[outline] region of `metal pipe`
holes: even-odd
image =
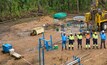
[[[49,51],[48,42],[49,41],[45,41],[46,50]]]
[[[45,39],[44,33],[42,33],[42,38]]]
[[[53,49],[53,44],[52,39],[52,35],[50,35],[50,37],[51,49]]]
[[[80,59],[79,58],[67,64],[68,65],[73,65],[77,63],[80,63]]]
[[[44,41],[45,40],[47,40],[43,38],[39,38]]]
[[[45,65],[44,56],[44,48],[42,48],[42,65]]]
[[[42,37],[43,39],[42,38],[43,42],[45,43],[45,39],[44,32],[42,33]],[[46,45],[44,43],[44,46]]]
[[[41,65],[41,49],[40,51],[41,45],[41,40],[40,37],[38,43],[39,41],[39,65]]]

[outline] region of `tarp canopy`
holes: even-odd
[[[67,14],[63,12],[58,12],[60,13],[57,13],[53,15],[54,19],[62,19],[66,17],[67,15]]]

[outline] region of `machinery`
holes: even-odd
[[[81,59],[79,57],[73,56],[73,61],[66,64],[69,65],[76,65],[74,64],[83,65],[80,63]]]
[[[9,54],[17,59],[23,58],[23,56],[14,51],[14,50],[11,44],[5,43],[7,44],[3,44],[2,47],[2,52],[5,53],[9,53]]]
[[[42,37],[40,38],[39,39],[39,46],[41,46],[40,49],[42,46],[46,48],[47,51],[52,50],[53,50],[53,44],[52,39],[52,35],[50,35],[50,40],[46,40],[45,37],[44,33],[42,33]],[[42,43],[43,41],[43,45]]]
[[[99,4],[101,4],[103,8],[105,8],[104,5],[104,1],[102,0],[92,0],[93,4],[92,3],[90,12],[86,13],[85,12],[85,16],[86,20],[84,20],[88,23],[87,24],[88,29],[90,29],[90,25],[88,24],[91,24],[91,30],[97,31],[97,30],[101,31],[99,30],[106,30],[107,32],[107,11],[103,10],[102,11],[100,7],[99,9]]]

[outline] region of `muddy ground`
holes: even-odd
[[[35,18],[28,20],[30,19],[26,20],[20,20],[17,22],[8,23],[0,24],[0,51],[2,51],[2,43],[8,43],[12,44],[12,45],[16,52],[24,56],[24,58],[18,60],[14,60],[16,59],[12,57],[8,54],[2,54],[4,53],[0,52],[0,65],[39,65],[38,52],[38,37],[39,39],[42,35],[41,34],[36,36],[30,36],[30,31],[31,29],[36,27],[41,26],[44,24],[49,23],[49,24],[53,24],[53,18],[52,18],[48,16],[44,16],[40,18],[39,19]],[[74,51],[70,50],[67,50],[61,51],[61,42],[58,42],[55,44],[59,46],[59,49],[57,50],[49,51],[45,51],[45,64],[48,65],[55,65],[53,64],[59,65],[63,64],[67,61],[71,60],[73,55],[77,56],[81,58],[81,64],[86,65],[107,65],[107,49],[93,49],[87,50],[83,49],[81,50],[79,49],[78,51],[77,47],[77,43],[75,40],[75,47]],[[60,32],[58,32],[53,29],[50,29],[45,31],[45,35],[46,39],[49,39],[49,36],[52,35],[53,37],[53,42],[55,42],[61,39],[60,34]],[[85,39],[83,39],[83,45],[85,48]],[[71,18],[69,17],[65,20],[70,20]],[[98,42],[100,46],[100,37],[98,41]],[[92,39],[91,41],[91,47],[92,45]],[[107,40],[106,42],[106,47],[107,45]],[[73,31],[73,28],[72,29]]]

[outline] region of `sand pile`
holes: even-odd
[[[44,24],[48,24],[46,23],[50,24],[54,22],[51,21],[54,19],[48,16],[43,17],[45,16],[42,17],[38,20],[24,23],[18,24],[11,27],[11,30],[14,31],[26,31],[30,30],[35,27],[42,26]]]

